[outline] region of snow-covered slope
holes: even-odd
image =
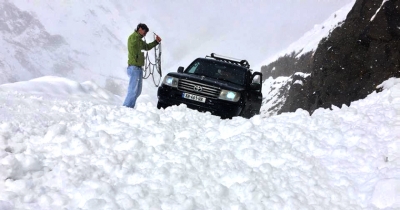
[[[125,8],[117,2],[107,1],[81,1],[77,3],[65,1],[56,1],[44,0],[38,1],[36,5],[24,0],[16,0],[12,2],[20,9],[31,12],[40,23],[44,25],[48,33],[61,35],[70,49],[76,51],[77,55],[81,64],[87,72],[85,76],[89,74],[94,74],[93,76],[107,75],[118,77],[125,78],[125,73],[122,69],[126,66],[126,39],[133,31],[135,27],[129,19],[127,8]],[[86,73],[77,69],[77,73]],[[132,8],[132,12],[137,12]]]
[[[110,104],[120,105],[122,99],[110,92],[100,87],[95,83],[91,81],[88,81],[80,83],[61,77],[49,76],[45,76],[26,81],[24,81],[0,85],[0,91],[7,92],[16,92],[29,93],[33,95],[37,94],[42,96],[42,99],[46,100],[63,99],[81,99],[86,98],[86,100],[94,99],[97,101],[102,101],[103,103]]]
[[[291,77],[279,77],[275,79],[271,77],[270,77],[263,82],[262,89],[263,97],[262,106],[260,111],[263,115],[268,116],[276,115],[277,112],[282,106],[285,101],[285,97],[283,97],[289,89],[290,87],[289,83]]]
[[[0,18],[2,23],[0,28],[1,54],[0,61],[5,77],[2,77],[0,83],[26,80],[45,75],[56,75],[74,79],[78,81],[92,80],[104,87],[107,82],[125,82],[126,78],[124,69],[126,65],[126,50],[125,43],[121,42],[129,33],[126,29],[133,27],[126,26],[129,22],[120,15],[113,16],[113,12],[118,11],[118,3],[98,4],[86,2],[75,4],[62,1],[47,1],[29,2],[22,0],[0,2],[1,11]]]
[[[319,43],[323,38],[328,37],[331,31],[335,28],[341,25],[342,21],[344,21],[348,13],[352,8],[356,0],[352,0],[352,1],[342,8],[332,14],[321,24],[316,24],[313,29],[304,34],[300,39],[291,44],[285,49],[270,57],[263,61],[261,65],[267,65],[272,62],[285,55],[290,55],[293,51],[299,57],[304,54],[308,52],[313,51],[317,48]]]
[[[303,80],[311,75],[302,72],[298,72],[289,77],[280,76],[274,79],[270,77],[263,82],[262,90],[263,96],[262,106],[260,111],[263,115],[267,116],[271,116],[275,115],[280,111],[286,100],[286,95],[287,97],[288,92],[293,85],[303,86]]]
[[[63,37],[58,35],[53,35],[47,32],[39,20],[30,14],[22,11],[12,4],[7,1],[5,2],[0,2],[0,31],[1,38],[0,39],[0,65],[2,72],[2,77],[0,77],[0,84],[10,82],[30,79],[38,76],[56,74],[62,76],[70,76],[79,65],[76,60],[76,53],[71,50]]]

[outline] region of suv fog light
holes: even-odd
[[[219,96],[219,99],[235,102],[237,102],[240,98],[240,93],[238,93],[233,91],[225,90],[221,90],[221,92]]]
[[[177,87],[178,85],[178,83],[179,79],[171,76],[165,76],[163,82],[163,84],[173,87]]]

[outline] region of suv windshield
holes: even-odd
[[[227,63],[215,61],[213,60],[199,59],[194,61],[191,65],[190,64],[184,73],[192,74],[201,75],[212,78],[226,81],[234,83],[240,85],[244,85],[245,81],[247,69],[239,66],[234,65]]]

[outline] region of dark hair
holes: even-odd
[[[147,32],[149,31],[149,29],[146,24],[142,23],[139,23],[137,26],[136,30],[140,30],[138,29],[141,28]]]

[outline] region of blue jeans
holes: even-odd
[[[140,95],[142,91],[142,83],[143,71],[141,67],[135,66],[128,66],[127,71],[127,73],[130,77],[127,95],[125,100],[123,104],[123,106],[134,108],[137,99]]]

